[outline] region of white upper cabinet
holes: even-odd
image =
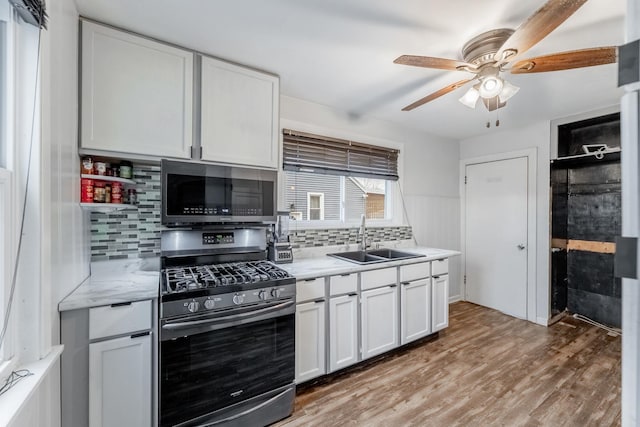
[[[80,144],[83,149],[108,151],[162,157],[189,158],[192,144],[193,116],[193,53],[144,38],[87,21],[82,21],[81,73],[81,121]]]
[[[279,128],[279,77],[252,70],[208,57],[202,57],[201,80],[201,155],[203,160],[227,163],[274,168],[278,168]]]

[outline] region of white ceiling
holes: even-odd
[[[445,137],[460,139],[492,131],[485,128],[487,120],[495,121],[497,112],[489,113],[480,104],[474,111],[457,102],[466,89],[459,89],[410,112],[400,111],[403,107],[451,83],[470,77],[469,73],[426,69],[393,64],[395,57],[405,54],[461,59],[460,49],[467,40],[484,31],[504,27],[515,28],[543,4],[541,0],[276,0],[76,0],[81,15],[210,54],[228,60],[274,73],[280,76],[281,94],[311,101],[345,111],[354,122],[361,116],[370,116]],[[526,75],[509,75],[508,80],[522,89],[499,111],[500,129],[513,129],[530,123],[560,118],[617,104],[622,92],[617,87],[617,65],[611,64],[590,68]],[[622,44],[624,40],[624,17],[626,0],[590,0],[556,30],[531,49],[526,57],[576,49]]]

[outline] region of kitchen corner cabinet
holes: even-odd
[[[154,156],[158,157],[189,158],[191,153],[193,120],[193,68],[194,56],[192,52],[88,21],[82,21],[81,74],[81,120],[80,145],[81,149]]]
[[[398,311],[397,296],[398,294],[397,285],[391,285],[361,292],[362,358],[363,360],[377,355],[393,349],[398,346]]]
[[[355,293],[352,294],[329,298],[329,372],[333,372],[356,363],[358,359],[359,348],[358,343],[358,295]]]
[[[148,333],[141,336],[128,336],[89,344],[90,397],[89,401],[90,427],[127,426],[151,426],[151,370],[149,364],[152,357],[151,342],[151,337]]]
[[[438,275],[434,275],[432,278],[432,332],[436,332],[445,328],[448,327],[449,309],[449,303],[448,299],[449,291],[449,278],[448,274]]]
[[[208,57],[203,55],[201,69],[201,107],[200,134],[201,160],[273,168],[278,168],[279,134],[279,80],[277,76],[270,75]]]
[[[325,300],[318,300],[300,304],[297,304],[296,309],[295,365],[296,383],[300,383],[320,376],[326,374],[325,339]]]
[[[123,427],[152,426],[152,340],[151,336],[152,320],[152,301],[140,301],[101,307],[89,308],[89,427],[101,427],[116,426]]]

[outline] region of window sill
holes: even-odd
[[[16,416],[19,415],[24,406],[59,359],[64,347],[61,345],[53,347],[49,353],[43,358],[39,360],[25,365],[19,366],[13,369],[27,369],[34,374],[24,378],[8,391],[0,397],[0,424],[2,426],[11,424]]]

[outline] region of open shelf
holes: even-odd
[[[86,210],[100,212],[109,212],[131,208],[137,208],[137,206],[128,204],[116,203],[117,204],[111,203],[80,203],[81,207]]]
[[[117,177],[111,176],[101,175],[85,174],[81,174],[81,178],[97,180],[115,182],[119,182],[125,184],[131,184],[133,185],[138,184],[134,180]]]

